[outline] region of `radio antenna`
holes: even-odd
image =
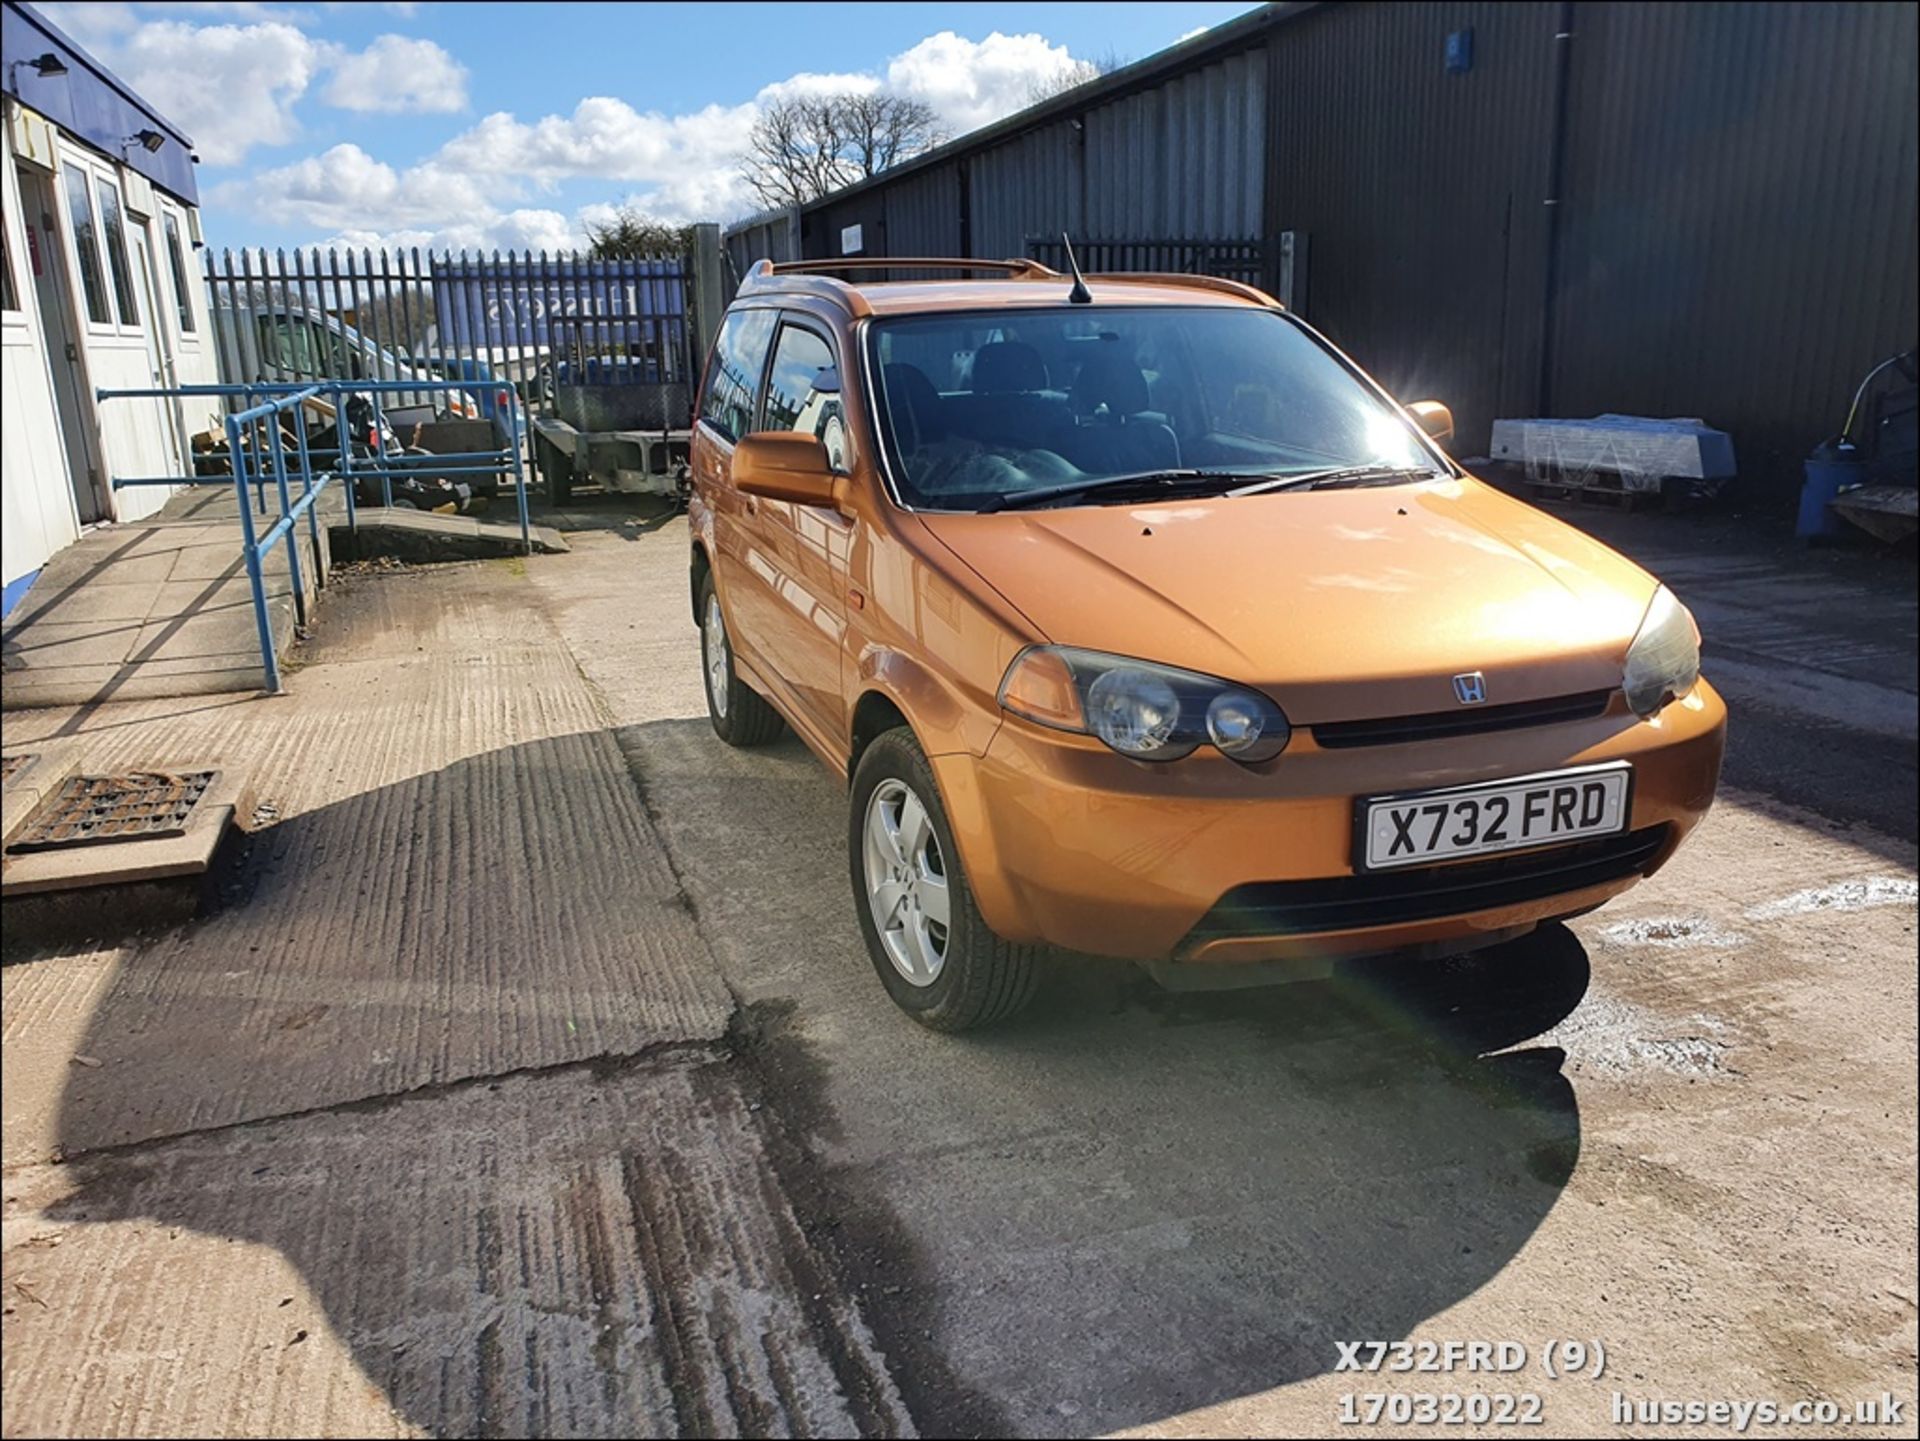
[[[1073,285],[1068,297],[1069,304],[1090,304],[1093,299],[1076,259],[1070,239],[1064,230],[1062,238],[1067,263],[1073,279]]]

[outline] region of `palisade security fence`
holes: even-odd
[[[661,388],[687,406],[720,305],[717,227],[697,227],[692,251],[608,259],[577,253],[468,253],[344,248],[207,252],[205,273],[222,380],[229,385],[387,382],[390,414],[412,402],[425,418],[489,420],[500,438],[525,446],[530,418],[556,414],[556,390],[571,384],[628,384]],[[689,424],[668,405],[657,409],[662,427]],[[417,396],[399,383],[422,381]],[[438,381],[472,382],[450,391]]]
[[[1083,272],[1172,272],[1205,275],[1238,281],[1258,287],[1269,283],[1266,268],[1269,245],[1263,240],[1110,240],[1073,238],[1074,256]],[[1064,273],[1067,268],[1065,244],[1058,238],[1028,238],[1027,255]]]

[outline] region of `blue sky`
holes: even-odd
[[[615,204],[632,203],[668,219],[732,219],[758,207],[739,176],[738,151],[760,105],[792,90],[879,88],[924,99],[956,135],[1019,109],[1033,89],[1080,60],[1137,59],[1249,9],[1248,3],[966,4],[447,4],[89,3],[41,4],[42,9],[196,139],[206,234],[214,247],[321,243],[564,248]]]

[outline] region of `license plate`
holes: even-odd
[[[1356,808],[1363,870],[1378,870],[1540,846],[1622,832],[1628,823],[1632,768],[1625,761],[1459,787],[1360,799]]]

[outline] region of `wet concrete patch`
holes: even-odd
[[[1723,1021],[1701,1014],[1679,1017],[1668,1016],[1609,995],[1596,988],[1590,991],[1581,1006],[1541,1039],[1564,1048],[1573,1072],[1624,1077],[1650,1071],[1699,1076],[1716,1075],[1730,1070],[1725,1058],[1732,1039],[1731,1030]]]
[[[1613,946],[1640,946],[1667,949],[1711,948],[1730,949],[1746,944],[1746,937],[1728,930],[1705,916],[1670,916],[1627,919],[1600,926],[1595,933],[1602,943]]]
[[[1845,881],[1802,891],[1752,907],[1746,913],[1748,920],[1772,920],[1818,913],[1849,912],[1898,905],[1912,906],[1920,896],[1920,885],[1913,877],[1876,876]]]

